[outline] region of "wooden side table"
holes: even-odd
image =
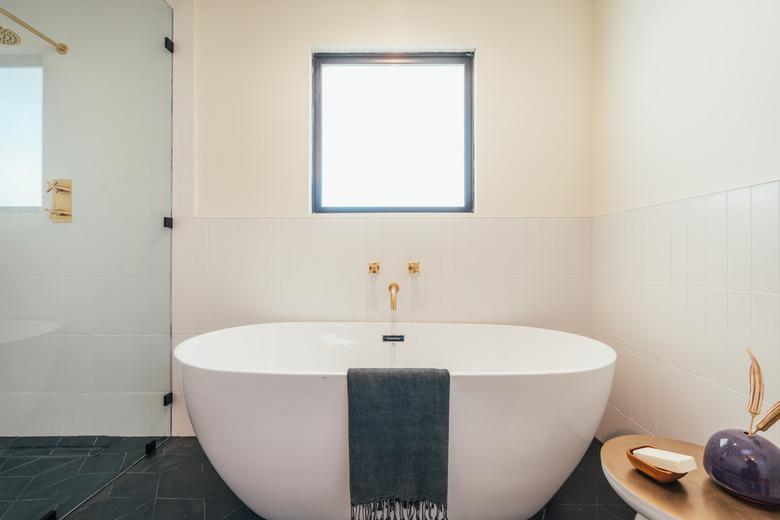
[[[603,445],[601,452],[602,469],[609,483],[619,496],[638,513],[637,520],[644,518],[652,520],[775,520],[780,519],[780,508],[763,507],[737,498],[719,487],[709,477],[703,467],[702,458],[704,447],[681,441],[645,435],[629,435],[614,438]],[[659,484],[633,468],[626,456],[626,450],[643,445],[652,445],[660,449],[686,454],[695,457],[698,467],[674,484]]]

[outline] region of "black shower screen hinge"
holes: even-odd
[[[174,43],[170,38],[166,37],[165,37],[164,41],[164,45],[167,50],[171,53],[174,53]]]
[[[145,455],[148,457],[154,454],[156,450],[157,444],[157,440],[153,440],[145,444]]]
[[[163,396],[163,406],[168,406],[172,404],[173,400],[173,394],[174,393],[170,392]]]
[[[42,517],[41,520],[57,520],[57,517],[56,510],[51,510]]]
[[[174,225],[173,217],[164,217],[163,220],[163,224],[164,228],[167,228],[172,229]]]

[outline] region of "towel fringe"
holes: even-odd
[[[446,504],[438,504],[425,500],[418,500],[406,501],[396,498],[387,498],[364,504],[352,504],[351,509],[351,520],[448,520]]]

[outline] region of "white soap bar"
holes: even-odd
[[[690,456],[673,452],[666,451],[648,447],[634,450],[633,454],[642,461],[655,467],[676,473],[686,473],[695,470],[697,466],[694,458]]]

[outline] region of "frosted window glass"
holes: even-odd
[[[468,144],[465,110],[465,67],[462,63],[422,64],[323,64],[321,69],[320,104],[321,115],[320,142],[321,208],[399,208],[450,208],[461,211],[470,202],[466,179],[467,171],[465,148]]]
[[[42,207],[42,68],[37,66],[0,66],[0,206],[11,207]]]

